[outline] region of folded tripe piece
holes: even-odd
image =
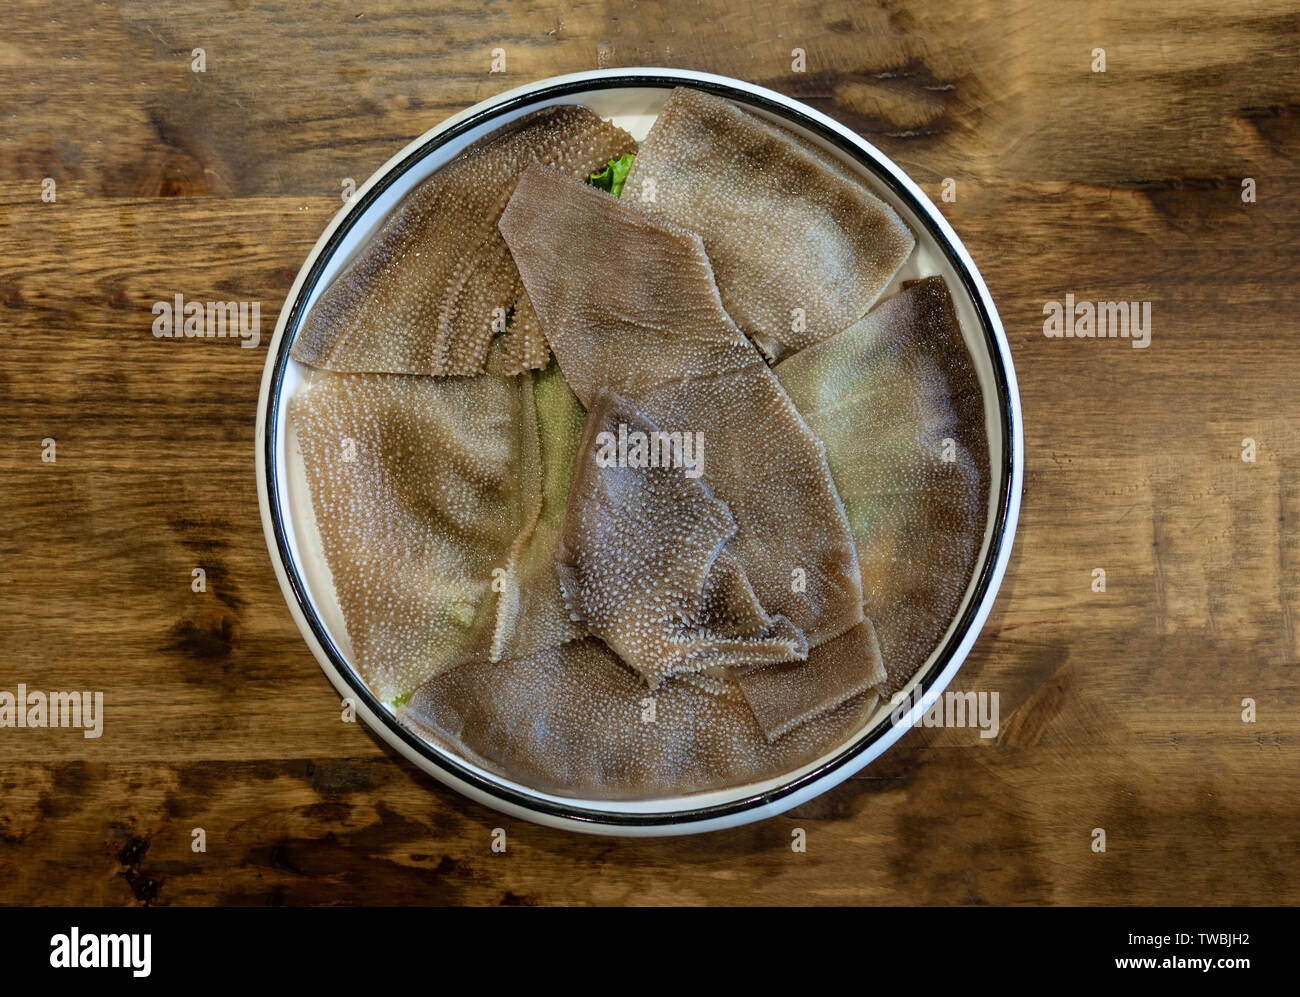
[[[654,689],[668,676],[724,665],[757,664],[807,657],[805,637],[784,617],[770,617],[760,605],[738,561],[723,546],[736,534],[736,524],[727,508],[702,481],[689,475],[681,440],[664,435],[630,404],[607,390],[595,399],[578,453],[556,568],[568,607]],[[613,451],[617,438],[640,440],[640,458],[621,465]]]
[[[700,478],[728,508],[738,528],[727,548],[737,557],[766,612],[787,617],[814,646],[861,621],[860,580],[848,524],[819,443],[760,356],[723,310],[699,236],[648,216],[608,194],[535,165],[526,170],[500,223],[566,381],[586,406],[605,388],[630,402],[664,433],[690,433],[701,441]],[[605,258],[593,246],[618,246],[624,263],[624,283],[612,290]]]
[[[497,622],[493,570],[506,568],[514,542],[526,524],[527,500],[518,470],[531,446],[524,428],[533,403],[530,379],[493,376],[448,379],[386,374],[355,375],[316,371],[308,390],[290,399],[288,412],[302,456],[319,534],[362,679],[385,702],[401,696],[444,667],[489,654]]]
[[[312,308],[293,346],[295,360],[340,372],[374,372],[455,375],[483,372],[492,340],[508,315],[511,324],[504,332],[504,374],[545,367],[549,355],[534,314],[496,225],[517,178],[527,163],[540,162],[582,178],[605,166],[609,159],[637,150],[634,138],[580,105],[560,105],[536,111],[495,131],[451,160],[407,195],[356,259],[335,279]]]
[[[863,622],[857,554],[820,445],[760,356],[724,310],[699,236],[643,213],[605,193],[539,166],[528,168],[499,223],[564,376],[580,400],[589,407],[606,388],[632,405],[663,434],[691,434],[697,445],[699,479],[732,516],[736,530],[723,547],[737,561],[761,608],[773,619],[783,617],[802,633],[810,650]],[[623,283],[611,289],[605,255],[598,247],[619,247]],[[627,568],[621,583],[629,592],[637,585],[637,572]],[[829,690],[824,709],[843,699],[843,690]],[[873,663],[865,659],[856,665],[866,673]]]
[[[739,686],[768,740],[775,741],[832,706],[877,687],[886,677],[879,646],[871,620],[865,620],[845,633],[810,650],[806,661],[736,669]]]
[[[883,696],[900,687],[924,664],[958,610],[984,536],[989,490],[989,454],[983,395],[943,277],[935,276],[912,282],[849,329],[782,361],[773,370],[799,411],[824,444],[832,476],[846,508],[860,562],[865,612],[874,624],[888,676]]]
[[[402,697],[439,670],[469,660],[521,657],[589,634],[584,626],[569,617],[554,568],[570,475],[585,413],[554,366],[539,374],[505,377],[495,372],[469,378],[314,372],[309,389],[290,400],[289,413],[303,461],[322,544],[362,678],[386,701]]]
[[[883,294],[914,247],[914,237],[892,208],[873,195],[842,164],[803,139],[719,97],[689,88],[674,88],[639,150],[622,195],[644,210],[699,234],[711,261],[722,301],[737,325],[773,359],[829,337],[853,323]]]

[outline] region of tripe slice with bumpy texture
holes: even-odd
[[[874,622],[888,676],[883,696],[904,684],[926,660],[953,619],[968,584],[985,531],[990,474],[983,394],[942,276],[912,282],[849,329],[778,364],[773,370],[802,415],[825,444],[830,469],[848,514],[860,562],[866,615]]]
[[[914,247],[914,237],[896,213],[832,158],[788,130],[772,124],[722,98],[689,88],[674,88],[637,154],[622,196],[648,212],[700,234],[714,270],[721,299],[734,321],[774,359],[829,337],[855,322],[885,292]]]
[[[525,522],[518,472],[524,444],[520,430],[531,395],[526,381],[493,376],[445,379],[408,375],[315,373],[308,390],[290,400],[288,413],[301,452],[320,538],[353,649],[357,672],[380,699],[391,702],[450,664],[488,654],[497,614],[491,586],[494,570],[507,564],[511,549]]]
[[[312,308],[294,344],[293,357],[299,361],[335,371],[457,375],[483,372],[493,334],[514,307],[515,329],[504,332],[512,362],[506,373],[546,365],[544,345],[537,342],[526,301],[518,301],[519,278],[496,224],[525,165],[542,162],[574,177],[585,177],[619,155],[636,150],[633,137],[579,105],[561,105],[538,110],[484,137],[438,170],[403,199],[359,256],[337,277]]]
[[[772,617],[783,616],[804,635],[810,648],[842,633],[863,619],[856,551],[820,445],[758,353],[723,309],[700,236],[641,212],[624,201],[537,165],[526,170],[500,223],[563,375],[586,406],[606,387],[630,402],[662,432],[703,434],[701,480],[732,514],[737,532],[727,543],[764,610]],[[623,262],[620,285],[613,289],[601,247],[617,247]]]
[[[865,620],[845,633],[812,649],[804,662],[766,665],[737,673],[737,680],[748,703],[768,739],[774,741],[814,718],[879,685],[886,676],[876,635],[870,620]]]
[[[398,715],[409,726],[506,778],[547,793],[593,799],[651,799],[732,787],[787,774],[839,747],[868,720],[878,703],[874,692],[858,696],[807,723],[773,743],[765,737],[735,681],[698,673],[670,679],[655,693],[601,641],[590,637],[512,661],[466,663],[444,672],[422,686]]]
[[[589,411],[571,487],[557,563],[560,584],[569,608],[654,689],[669,675],[700,671],[715,665],[739,666],[791,660],[808,655],[805,639],[784,617],[770,617],[759,603],[738,562],[723,548],[737,530],[729,510],[699,479],[691,477],[681,441],[665,437],[632,406],[610,392],[602,392]],[[641,439],[640,458],[625,467],[607,450],[618,437]]]
[[[507,327],[501,339],[503,352],[502,361],[502,372],[506,374],[517,374],[527,370],[543,370],[549,365],[551,354],[539,320],[524,287],[520,281],[514,305],[509,317]]]

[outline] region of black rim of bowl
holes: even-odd
[[[921,676],[917,685],[923,696],[946,668],[985,600],[1004,544],[1011,497],[1014,436],[1007,375],[992,319],[970,271],[924,205],[862,149],[822,123],[762,94],[712,80],[700,80],[631,72],[623,76],[554,82],[507,99],[465,118],[426,141],[385,174],[355,204],[318,254],[293,303],[277,353],[267,404],[264,447],[266,486],[277,551],[297,604],[317,641],[351,690],[395,736],[442,771],[494,799],[529,812],[600,827],[626,828],[686,825],[715,820],[767,806],[792,795],[850,764],[895,725],[892,712],[811,771],[769,790],[726,803],[657,812],[618,812],[565,803],[529,795],[486,778],[437,750],[402,724],[361,682],[320,620],[289,548],[280,514],[280,485],[275,472],[280,400],[290,350],[302,319],[304,307],[325,266],[355,224],[378,197],[418,162],[452,139],[492,119],[521,108],[588,91],[633,88],[669,88],[686,85],[790,118],[861,163],[909,207],[916,221],[925,226],[952,265],[976,309],[994,373],[1002,435],[1001,473],[993,535],[957,627]]]

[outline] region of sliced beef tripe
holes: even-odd
[[[360,676],[381,700],[390,701],[410,692],[428,677],[455,663],[488,655],[496,624],[497,604],[492,588],[494,570],[504,566],[528,516],[519,468],[527,461],[528,439],[521,430],[532,402],[529,380],[488,375],[448,379],[392,374],[340,374],[316,370],[308,389],[292,398],[287,411],[302,459],[325,560],[328,564]]]
[[[689,88],[674,88],[637,154],[622,195],[646,211],[700,234],[713,267],[723,303],[736,323],[773,359],[829,337],[855,322],[887,289],[914,247],[914,237],[895,212],[836,160],[785,128],[776,126],[722,98]]]
[[[883,696],[902,686],[931,654],[954,617],[967,586],[985,533],[990,483],[989,454],[983,395],[943,277],[934,276],[910,283],[851,328],[780,363],[773,369],[797,408],[825,445],[829,466],[848,515],[860,561],[865,612],[875,626],[888,676]]]
[[[723,309],[700,237],[645,213],[606,193],[536,165],[525,171],[500,224],[564,377],[586,406],[606,387],[631,403],[662,432],[702,434],[701,482],[727,507],[737,527],[726,548],[737,560],[763,609],[772,617],[783,616],[804,635],[810,648],[839,635],[863,620],[856,550],[820,444],[758,353]],[[607,255],[616,246],[620,261],[618,284],[611,285]]]
[[[634,206],[592,186],[570,180],[557,171],[533,165],[524,171],[499,225],[564,377],[585,407],[604,386],[635,402],[650,388],[668,380],[718,375],[767,366],[722,307],[711,266],[697,234],[645,214]],[[618,267],[610,268],[610,253],[617,255]]]
[[[653,799],[727,788],[784,775],[837,749],[869,718],[877,702],[873,693],[857,696],[773,742],[767,740],[734,680],[702,674],[679,675],[654,692],[599,639],[587,638],[508,662],[469,662],[443,672],[422,686],[398,714],[405,723],[438,743],[448,744],[494,773],[537,790],[586,799]],[[653,720],[648,719],[647,697],[653,701]]]
[[[867,693],[879,686],[886,677],[879,646],[871,620],[865,620],[845,633],[812,649],[805,662],[766,665],[747,669],[736,669],[739,686],[768,740],[776,741],[798,727],[853,698]]]
[[[513,374],[528,370],[543,370],[548,366],[551,356],[540,322],[523,285],[519,282],[515,303],[510,311],[506,331],[502,338],[503,350],[503,373]]]
[[[603,391],[590,408],[569,495],[557,563],[560,584],[569,608],[654,690],[666,677],[718,666],[737,666],[795,660],[809,653],[803,636],[785,617],[770,617],[759,603],[739,563],[724,547],[737,530],[729,510],[690,469],[691,441],[664,435],[635,408],[612,392]]]
[[[335,371],[459,375],[483,372],[493,336],[507,315],[512,320],[504,333],[510,373],[545,367],[548,358],[526,299],[520,299],[520,280],[496,225],[520,172],[531,162],[545,163],[575,177],[585,177],[618,156],[637,149],[631,136],[581,106],[563,105],[538,110],[486,136],[438,170],[403,199],[369,243],[324,292],[307,317],[292,349],[295,360]]]

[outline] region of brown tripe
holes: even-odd
[[[600,799],[643,799],[721,789],[763,779],[781,777],[837,748],[869,718],[876,705],[875,693],[856,696],[772,743],[765,737],[734,681],[699,674],[675,677],[654,693],[599,640],[590,637],[513,661],[466,663],[443,673],[422,686],[398,715],[423,735],[453,745],[496,773],[543,792]]]
[[[700,237],[649,215],[603,192],[535,164],[525,171],[500,224],[566,380],[586,406],[606,387],[635,405],[661,432],[704,434],[703,482],[731,513],[737,530],[726,546],[739,563],[761,606],[771,617],[783,616],[805,635],[809,648],[837,636],[863,620],[856,551],[820,445],[760,356],[724,311]],[[612,290],[606,258],[595,247],[619,247],[621,284]]]
[[[598,395],[589,411],[572,482],[556,568],[568,607],[654,689],[667,677],[720,665],[756,664],[804,658],[808,652],[805,638],[785,617],[770,617],[760,605],[738,561],[723,547],[736,532],[736,524],[727,508],[700,479],[690,476],[690,443],[665,437],[659,446],[659,430],[630,404],[607,390]],[[632,454],[632,466],[620,466],[612,441],[639,438],[643,444]]]
[[[585,177],[605,166],[609,159],[637,150],[632,136],[579,105],[561,105],[538,110],[488,135],[442,167],[408,194],[357,258],[334,281],[312,308],[293,346],[293,357],[301,362],[337,371],[457,375],[483,372],[494,331],[514,309],[505,337],[506,374],[545,367],[548,354],[496,223],[524,166],[541,161],[575,177]]]
[[[639,149],[622,194],[646,211],[700,234],[712,264],[723,303],[737,325],[753,338],[767,355],[775,358],[831,336],[854,322],[881,296],[912,251],[915,238],[891,208],[870,193],[843,165],[785,128],[778,127],[720,97],[685,87],[674,89]]]
[[[531,379],[493,376],[447,379],[385,374],[350,375],[316,371],[309,388],[289,401],[289,418],[300,449],[321,542],[353,648],[357,672],[380,699],[387,701],[409,692],[434,673],[457,662],[488,655],[496,625],[496,601],[492,596],[493,569],[503,568],[526,521],[526,498],[519,474],[531,446],[522,428],[532,402]]]
[[[871,620],[865,620],[840,636],[811,649],[805,662],[767,665],[737,672],[737,680],[747,702],[768,739],[774,742],[829,708],[878,686],[886,678],[880,650]]]
[[[521,282],[519,282],[515,303],[510,313],[506,331],[502,339],[504,363],[503,372],[508,374],[521,372],[525,370],[544,370],[550,361],[550,350],[535,311]]]
[[[984,534],[990,483],[989,455],[983,396],[943,277],[933,276],[911,283],[846,331],[780,362],[773,370],[805,419],[825,444],[830,469],[847,512],[860,561],[866,614],[874,623],[888,677],[882,696],[902,686],[929,657],[954,617],[967,586]]]

